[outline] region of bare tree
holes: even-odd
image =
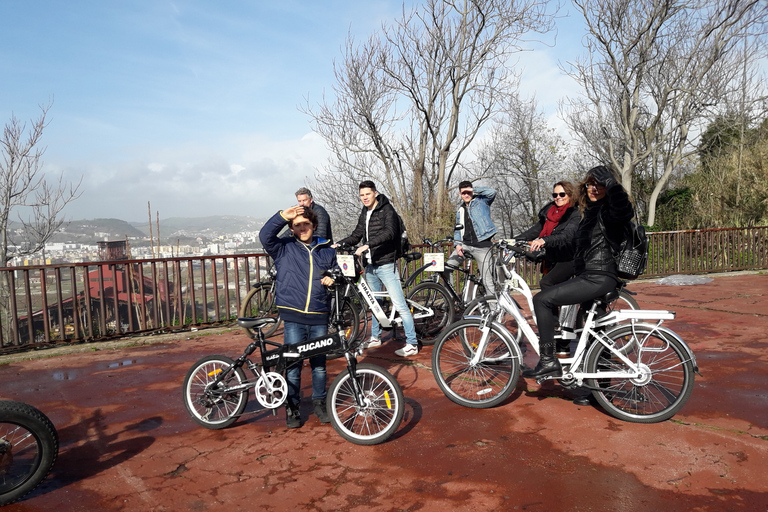
[[[651,157],[662,163],[660,175],[652,176],[653,188],[647,207],[647,224],[653,225],[657,198],[675,167],[694,150],[697,132],[713,106],[724,99],[740,70],[737,48],[744,38],[762,35],[768,7],[759,0],[647,0],[573,0],[586,22],[588,33],[586,38],[587,56],[570,67],[569,73],[584,89],[585,98],[570,101],[569,125],[581,140],[589,144],[602,159],[611,163],[620,173],[624,186],[631,191],[633,178],[643,163]]]
[[[65,181],[61,174],[52,182],[47,180],[42,168],[42,157],[45,150],[40,144],[44,129],[47,125],[46,118],[50,105],[41,107],[42,113],[33,123],[28,133],[26,125],[13,116],[5,126],[0,144],[2,148],[2,162],[0,166],[0,267],[6,267],[9,260],[16,256],[31,254],[39,251],[63,223],[61,212],[67,204],[78,197],[80,183],[74,184]],[[21,227],[12,231],[9,226],[14,214]]]
[[[336,81],[334,102],[325,100],[318,106],[306,105],[305,112],[312,117],[313,127],[326,141],[332,153],[331,163],[317,173],[314,189],[346,190],[361,179],[374,179],[402,214],[410,231],[418,236],[441,229],[450,221],[450,203],[447,197],[448,186],[466,163],[467,154],[480,130],[497,112],[499,99],[510,91],[514,76],[509,66],[511,55],[518,50],[524,33],[549,31],[552,21],[544,0],[427,0],[424,6],[409,12],[361,45],[348,38],[343,61],[335,66]]]
[[[549,199],[552,185],[559,180],[568,178],[568,173],[565,169],[565,143],[555,131],[547,126],[546,119],[537,109],[536,100],[524,101],[513,95],[505,104],[504,115],[492,128],[488,139],[479,152],[478,164],[479,174],[476,178],[486,176],[490,178],[493,187],[502,192],[494,203],[494,212],[497,216],[503,233],[519,232],[535,221],[539,211]]]

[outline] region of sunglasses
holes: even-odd
[[[592,189],[597,190],[601,188],[605,188],[604,185],[599,184],[595,183],[585,183],[584,188],[587,189]]]
[[[460,195],[473,195],[473,190],[468,190],[460,192]]]
[[[563,198],[567,196],[568,195],[564,192],[559,192],[561,193],[552,193],[552,197],[555,198],[559,198],[557,197]]]

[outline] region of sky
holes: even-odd
[[[4,125],[14,116],[28,125],[41,114],[40,106],[50,104],[42,144],[46,149],[42,165],[48,179],[82,180],[80,197],[65,208],[66,219],[116,218],[136,222],[147,221],[149,201],[153,218],[241,215],[263,218],[295,203],[294,191],[305,184],[328,159],[324,142],[312,131],[309,117],[299,109],[308,102],[313,105],[332,92],[334,81],[333,63],[340,60],[347,37],[362,41],[402,14],[402,1],[379,0],[267,1],[259,0],[75,0],[0,0],[0,121]],[[548,35],[548,45],[534,44],[519,57],[523,94],[534,95],[557,128],[556,101],[575,85],[558,69],[558,62],[573,58],[579,46],[578,31],[568,27],[574,24],[563,11],[557,38]]]

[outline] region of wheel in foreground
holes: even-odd
[[[231,392],[226,392],[227,388],[242,384],[246,379],[242,368],[232,369],[234,362],[231,358],[224,356],[208,356],[195,363],[186,375],[183,386],[184,402],[189,414],[198,424],[210,429],[219,429],[227,427],[236,421],[238,417],[246,407],[248,399],[248,389]],[[215,386],[214,381],[218,375],[226,372],[226,377]]]
[[[597,387],[593,394],[599,404],[613,416],[625,421],[641,423],[654,423],[669,419],[681,409],[692,393],[694,382],[694,368],[686,349],[678,340],[662,331],[654,331],[649,327],[620,326],[608,334],[619,351],[632,362],[640,364],[642,375],[638,378],[599,378],[586,382],[590,386]],[[598,373],[602,371],[629,371],[628,366],[604,346],[597,343],[587,356],[586,367],[588,373]]]
[[[58,454],[58,435],[54,426],[48,417],[32,406],[21,402],[11,401],[0,401],[0,506],[17,501],[37,487],[49,472],[55,461]]]
[[[337,376],[329,388],[327,398],[328,410],[334,429],[345,439],[353,443],[363,445],[374,445],[387,440],[398,428],[402,420],[404,412],[404,398],[399,384],[393,376],[381,367],[367,363],[356,365],[357,380],[361,393],[362,405],[357,400],[353,379],[347,369]]]
[[[470,363],[483,336],[480,319],[466,319],[452,325],[434,347],[432,355],[433,373],[439,387],[450,400],[462,406],[476,408],[487,408],[495,406],[510,396],[518,381],[520,369],[520,359],[510,336],[504,334],[494,327],[490,329],[485,353],[475,366]]]

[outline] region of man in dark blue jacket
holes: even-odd
[[[313,235],[318,222],[315,212],[309,208],[295,206],[277,213],[268,220],[260,232],[259,237],[264,248],[274,261],[277,270],[276,303],[284,324],[284,344],[294,344],[327,334],[330,307],[328,293],[324,287],[333,284],[332,278],[321,276],[324,271],[336,265],[336,253],[328,240]],[[312,372],[312,396],[314,412],[322,424],[330,421],[326,411],[326,355],[319,355],[309,359]],[[289,429],[302,426],[299,409],[302,365],[295,365],[287,370],[288,396],[286,407],[286,424]],[[282,238],[277,236],[288,224],[292,236]]]

